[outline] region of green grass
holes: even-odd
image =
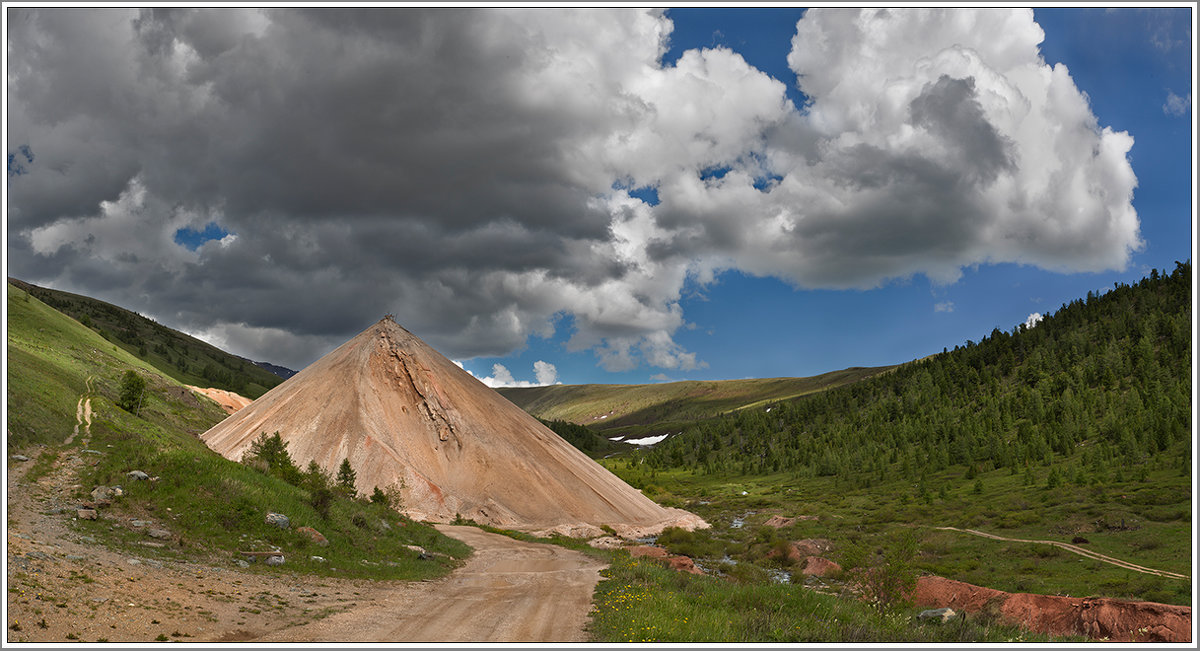
[[[75,454],[97,464],[83,466],[76,497],[85,501],[95,485],[121,485],[126,494],[102,511],[104,519],[71,523],[78,531],[131,554],[232,565],[243,551],[282,550],[287,561],[283,569],[253,566],[272,573],[304,572],[332,576],[383,579],[420,579],[444,575],[471,551],[465,544],[440,534],[431,526],[413,522],[380,505],[349,499],[334,500],[326,518],[313,508],[307,491],[211,452],[197,437],[226,416],[215,403],[199,397],[144,362],[10,284],[8,292],[9,447],[12,452],[46,443],[30,471],[33,478],[51,471],[55,459]],[[121,375],[130,368],[147,380],[147,389],[136,416],[116,406]],[[91,398],[93,422],[85,453],[83,430],[70,446],[64,443],[75,425],[76,405],[83,394]],[[146,529],[129,526],[132,519],[149,520],[174,535],[164,548],[145,547]],[[293,529],[297,526],[313,526],[329,540],[328,547],[320,547]],[[294,528],[285,531],[265,524],[265,515],[271,511],[287,514]],[[134,481],[126,476],[131,469],[144,471],[158,481]],[[434,555],[420,560],[407,545],[420,545]]]
[[[150,367],[182,384],[231,390],[253,399],[282,382],[282,378],[249,362],[188,335],[166,327],[129,310],[89,297],[41,287],[9,278],[10,296],[13,288],[44,302],[47,306],[82,322],[99,338],[141,360]]]
[[[879,643],[1039,642],[1072,640],[1028,633],[1010,626],[999,625],[984,616],[968,616],[943,624],[919,624],[912,619],[918,610],[902,606],[879,610],[857,599],[825,594],[795,586],[758,581],[741,582],[674,572],[649,559],[634,559],[619,553],[598,586],[589,630],[596,642],[609,643]]]
[[[677,382],[645,385],[557,385],[544,387],[499,389],[502,395],[532,415],[547,420],[562,420],[592,427],[610,437],[622,434],[633,437],[675,431],[675,425],[706,418],[747,407],[796,397],[861,380],[889,370],[893,367],[847,369],[807,378],[788,378]]]
[[[903,527],[916,531],[918,543],[916,570],[1010,592],[1125,598],[1186,605],[1191,603],[1191,581],[1158,577],[1131,571],[1044,545],[1003,542],[936,528],[942,525],[973,529],[1012,538],[1069,542],[1078,534],[1090,541],[1082,548],[1155,569],[1191,575],[1190,479],[1166,467],[1151,472],[1144,481],[1130,480],[1099,485],[1046,487],[1044,468],[1033,485],[1024,486],[1024,477],[1004,471],[980,472],[984,492],[976,495],[971,482],[952,470],[927,477],[928,499],[920,497],[919,487],[898,480],[861,487],[830,477],[801,477],[783,473],[763,476],[707,475],[680,470],[648,472],[616,458],[601,460],[604,465],[660,503],[685,508],[705,518],[715,528],[668,544],[675,551],[711,561],[723,554],[768,568],[781,567],[765,558],[773,535],[789,539],[824,538],[835,543],[830,558],[839,562],[843,551],[854,545],[886,544],[888,534]],[[772,515],[817,515],[819,519],[799,521],[777,533],[760,525]],[[741,528],[730,528],[735,518],[745,521]]]

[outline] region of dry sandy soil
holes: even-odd
[[[74,502],[69,497],[77,467],[87,461],[67,452],[52,472],[33,483],[23,479],[35,461],[10,462],[7,484],[7,642],[116,642],[477,641],[582,641],[593,589],[602,566],[597,560],[562,548],[520,542],[467,527],[444,527],[444,531],[466,541],[477,550],[466,565],[447,577],[427,582],[378,582],[283,575],[271,568],[244,570],[201,562],[159,561],[109,550],[71,530]]]

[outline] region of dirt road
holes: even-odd
[[[466,565],[444,579],[410,586],[401,586],[390,594],[304,626],[277,631],[254,641],[322,642],[327,641],[374,642],[586,642],[584,631],[593,591],[604,563],[583,554],[555,546],[520,542],[471,527],[440,525],[438,529],[471,545],[476,550]]]
[[[1139,572],[1173,579],[1190,580],[1188,575],[1162,570],[1152,569],[1091,551],[1072,544],[1049,540],[1031,540],[1005,537],[976,530],[945,526],[936,529],[962,532],[999,541],[1044,544],[1054,546],[1082,556],[1128,569]]]
[[[584,628],[602,562],[564,548],[524,543],[469,527],[443,527],[443,531],[467,542],[477,550],[464,566],[445,578],[426,582],[379,582],[311,576],[280,576],[198,561],[161,561],[108,549],[68,526],[75,513],[73,493],[79,468],[92,460],[73,449],[54,449],[56,460],[48,472],[33,481],[26,478],[36,461],[9,461],[7,481],[7,641],[40,643],[93,642],[343,642],[465,641],[470,642],[569,642],[585,640]],[[26,452],[34,459],[48,448],[40,446]],[[124,520],[102,513],[116,528]],[[86,398],[80,420],[86,426]]]

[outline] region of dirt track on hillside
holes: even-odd
[[[1185,580],[1190,580],[1189,576],[1169,571],[1152,569],[1091,551],[1072,544],[1048,540],[1034,540],[1010,538],[970,529],[963,529],[947,526],[936,529],[961,532],[1000,541],[1041,544],[1052,545],[1082,556],[1142,573],[1169,578]]]
[[[587,639],[584,632],[594,588],[604,563],[578,552],[550,545],[521,542],[471,527],[439,525],[438,529],[471,545],[476,550],[466,565],[442,580],[401,587],[377,600],[300,627],[285,629],[255,640],[261,642],[581,642]]]

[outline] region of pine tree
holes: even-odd
[[[356,473],[349,462],[348,458],[345,458],[339,468],[336,478],[336,482],[339,487],[347,491],[352,495],[356,494],[355,481],[356,483]]]

